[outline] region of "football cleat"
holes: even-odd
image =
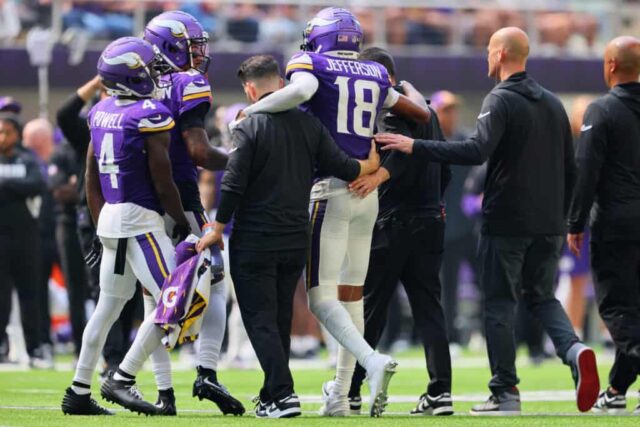
[[[241,402],[233,397],[226,388],[221,384],[212,376],[204,376],[199,373],[192,388],[192,396],[197,397],[201,400],[206,399],[211,401],[217,405],[220,410],[224,415],[231,414],[238,416],[245,414],[245,409]]]
[[[521,411],[521,406],[520,397],[518,389],[514,387],[512,391],[506,391],[497,395],[493,393],[486,402],[473,406],[470,412],[471,415],[478,416],[511,416],[520,415]]]
[[[388,398],[387,390],[391,377],[395,374],[398,363],[389,356],[376,353],[373,357],[375,358],[368,367],[367,372],[367,380],[369,384],[370,393],[369,412],[371,417],[379,417],[384,411],[386,407]]]
[[[116,380],[110,377],[102,385],[100,390],[103,398],[108,401],[119,405],[131,411],[139,414],[152,415],[161,415],[161,409],[150,403],[139,398],[139,392],[134,388],[135,382],[128,382]]]
[[[173,388],[168,388],[170,389],[159,391],[158,397],[157,401],[155,405],[159,411],[157,415],[164,416],[177,416],[176,401],[175,396]]]
[[[427,415],[444,416],[453,414],[453,407],[451,395],[450,393],[443,393],[433,398],[426,393],[421,395],[418,403],[415,409],[410,412],[411,415]]]
[[[361,396],[350,396],[348,399],[350,411],[351,415],[359,415],[361,414],[362,404],[362,400]]]
[[[324,383],[322,389],[322,397],[324,402],[318,412],[318,414],[322,416],[339,417],[349,416],[350,412],[349,401],[346,395],[342,396],[333,392],[335,382],[332,380]]]
[[[623,395],[610,393],[608,389],[600,393],[596,402],[592,409],[592,412],[597,413],[604,413],[608,414],[617,415],[623,414],[626,410],[626,397]]]
[[[102,407],[92,398],[90,394],[82,395],[76,394],[70,387],[66,389],[61,405],[62,412],[66,415],[114,415],[114,412]]]

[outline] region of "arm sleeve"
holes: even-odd
[[[186,111],[180,115],[179,125],[181,131],[183,131],[194,128],[205,128],[205,118],[209,110],[210,105],[207,103],[201,103],[191,109]]]
[[[360,173],[360,163],[356,160],[351,158],[343,151],[339,148],[331,136],[329,132],[324,126],[320,126],[320,142],[317,155],[317,160],[318,168],[323,172],[348,182],[356,179]]]
[[[400,93],[395,90],[394,88],[390,88],[383,104],[383,108],[387,109],[391,109],[398,101],[400,97]]]
[[[26,174],[24,178],[13,178],[3,179],[2,184],[3,189],[10,194],[22,198],[34,197],[42,192],[46,186],[39,166],[30,154],[22,154],[21,157],[23,158],[26,169]]]
[[[416,140],[414,144],[414,154],[422,157],[428,160],[454,164],[480,165],[488,158],[495,149],[502,137],[506,128],[507,110],[503,100],[491,92],[485,99],[476,124],[476,129],[474,133],[469,139],[462,141],[448,141]]]
[[[90,139],[89,127],[85,119],[80,116],[80,112],[86,103],[76,94],[67,99],[59,109],[57,113],[56,120],[59,127],[65,138],[81,158],[85,158]]]
[[[583,121],[583,130],[579,136],[577,152],[577,161],[578,165],[577,178],[568,220],[569,232],[573,234],[583,232],[595,197],[595,193],[606,154],[607,143],[606,130],[606,118],[605,113],[599,106],[592,104],[585,113]]]
[[[222,190],[220,193],[220,198],[215,220],[222,224],[227,224],[230,222],[233,215],[242,198],[240,194]]]
[[[250,126],[254,120],[246,119],[232,132],[232,140],[233,148],[229,154],[229,158],[221,184],[221,191],[236,194],[240,196],[244,195],[247,187],[255,150],[254,136]]]
[[[310,99],[318,89],[319,85],[318,79],[310,72],[294,72],[291,77],[291,83],[283,88],[267,96],[246,108],[243,112],[248,116],[252,114],[265,112],[268,113],[276,113],[288,110],[294,108]]]

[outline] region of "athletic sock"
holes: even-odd
[[[158,347],[162,347],[161,340],[163,333],[159,327],[155,325],[153,316],[148,316],[141,325],[134,341],[121,364],[120,363],[119,369],[135,377],[141,369],[144,363],[149,357]],[[156,382],[159,389],[165,389],[171,387],[171,385],[167,386],[165,381],[159,381],[156,375]],[[167,355],[166,350],[161,348]],[[156,373],[154,366],[154,374]],[[170,371],[169,373],[169,381],[170,379]]]
[[[341,396],[346,396],[350,388],[351,382],[355,368],[356,359],[346,348],[341,345],[338,350],[336,369],[335,386],[334,384],[333,392]],[[339,302],[349,314],[352,321],[360,336],[364,334],[364,314],[363,301],[361,298],[359,301]]]
[[[172,387],[171,368],[170,358],[168,352],[161,343],[162,333],[158,327],[153,324],[155,313],[156,303],[152,296],[148,295],[144,295],[144,306],[145,322],[150,319],[154,331],[148,339],[148,343],[144,344],[146,351],[151,349],[150,359],[152,363],[152,369],[156,382],[158,390],[165,390]]]
[[[78,382],[79,381],[73,381],[71,388],[75,394],[80,395],[89,395],[90,393],[90,385]]]
[[[126,372],[122,369],[118,368],[114,374],[113,377],[114,380],[126,383],[133,384],[135,381],[135,376],[130,374]]]
[[[221,348],[226,325],[226,313],[227,291],[225,280],[212,285],[209,303],[204,314],[202,325],[199,337],[198,360],[200,366],[216,371],[219,360]]]

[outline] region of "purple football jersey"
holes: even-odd
[[[318,89],[312,98],[301,107],[312,113],[325,125],[338,145],[350,156],[359,159],[367,159],[377,116],[385,101],[392,85],[385,67],[376,62],[337,58],[310,52],[303,52],[293,56],[286,67],[286,77],[289,78],[294,72],[303,71],[312,73],[319,81]]]
[[[202,74],[195,70],[175,73],[161,77],[162,81],[171,83],[170,87],[163,90],[161,102],[166,106],[176,120],[184,113],[203,103],[211,104],[212,97],[210,85],[207,76]],[[198,178],[197,168],[189,154],[179,125],[171,131],[170,155],[174,180],[176,183],[191,182],[197,182]]]
[[[159,102],[148,99],[142,100],[121,100],[111,97],[97,103],[89,112],[88,119],[95,156],[99,168],[100,182],[105,201],[111,204],[132,203],[163,214],[162,208],[153,186],[145,148],[145,138],[149,133],[168,131],[176,126],[169,111]]]

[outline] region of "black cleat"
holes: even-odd
[[[217,381],[214,376],[206,376],[202,374],[200,369],[198,369],[198,375],[194,383],[192,393],[193,397],[198,397],[199,400],[206,399],[211,401],[217,405],[220,410],[224,415],[231,414],[238,416],[245,414],[245,409],[241,402],[233,397],[225,387]]]
[[[173,388],[170,389],[159,391],[158,399],[155,405],[159,412],[155,415],[166,416],[177,416],[176,401],[175,396]]]
[[[66,415],[114,415],[114,412],[102,407],[92,398],[90,394],[82,395],[77,395],[70,387],[67,388],[61,404],[62,412]]]
[[[134,381],[128,382],[116,380],[110,376],[102,385],[100,389],[102,397],[109,402],[117,404],[131,411],[139,414],[152,415],[160,415],[161,409],[150,403],[141,399],[140,394],[134,386]]]

